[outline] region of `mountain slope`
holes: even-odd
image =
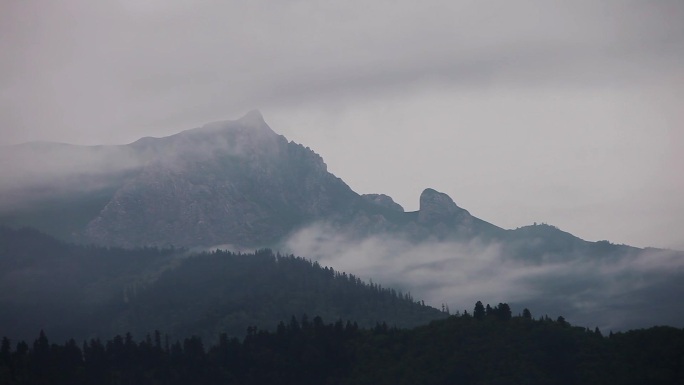
[[[267,249],[251,254],[236,254],[218,251],[208,254],[201,254],[184,260],[178,267],[164,272],[158,280],[129,297],[125,307],[114,322],[118,333],[132,331],[139,336],[156,328],[177,336],[199,335],[208,340],[215,339],[222,331],[234,336],[242,336],[249,325],[273,330],[278,322],[294,315],[318,315],[331,320],[351,320],[366,328],[383,322],[400,327],[413,327],[447,315],[433,308],[416,303],[406,294],[364,283],[358,278],[298,257],[275,255]]]
[[[236,254],[225,252],[190,254],[182,250],[148,248],[130,250],[115,248],[87,247],[67,244],[30,229],[16,230],[0,227],[0,315],[0,330],[16,338],[29,338],[42,328],[56,338],[84,338],[130,332],[140,337],[157,329],[179,338],[196,334],[212,341],[222,332],[241,337],[248,327],[256,325],[272,330],[280,320],[295,316],[320,314],[331,320],[339,319],[355,321],[364,326],[372,326],[377,322],[400,326],[416,326],[446,316],[441,311],[417,303],[406,295],[363,282],[357,278],[300,258],[275,255],[267,250],[249,254]]]

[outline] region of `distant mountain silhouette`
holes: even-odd
[[[5,171],[1,176],[6,187],[0,191],[0,223],[12,226],[31,226],[66,240],[117,246],[164,246],[201,247],[225,245],[235,248],[267,247],[277,245],[293,232],[310,224],[323,221],[360,238],[374,234],[393,233],[413,241],[428,239],[493,239],[515,243],[518,239],[539,238],[558,251],[590,248],[588,243],[552,229],[507,231],[478,218],[456,204],[449,196],[429,188],[422,191],[419,212],[406,212],[387,195],[377,194],[359,195],[340,179],[329,172],[322,158],[312,150],[275,133],[266,123],[259,111],[251,111],[239,120],[212,123],[164,138],[143,138],[131,144],[116,146],[78,146],[43,142],[9,147],[0,160]]]
[[[289,236],[304,228],[323,224],[352,239],[362,239],[376,235],[390,235],[410,242],[454,240],[463,241],[498,242],[510,257],[536,261],[552,258],[564,259],[589,254],[596,257],[639,253],[641,249],[604,242],[588,242],[548,225],[536,225],[506,230],[473,216],[444,193],[428,188],[421,193],[419,211],[407,212],[385,194],[357,194],[342,180],[329,172],[322,158],[312,150],[275,133],[266,123],[259,111],[251,111],[239,120],[217,122],[162,138],[143,138],[128,145],[110,146],[80,146],[42,142],[6,147],[0,155],[0,225],[33,227],[63,240],[112,246],[134,247],[145,246],[202,248],[218,246],[231,249],[281,248]]]
[[[2,192],[10,198],[13,194],[21,204],[2,206],[0,222],[11,225],[29,225],[63,238],[106,245],[128,246],[171,245],[189,247],[228,244],[239,248],[272,245],[299,227],[321,219],[353,229],[361,235],[365,232],[408,230],[409,235],[420,238],[428,235],[451,236],[470,236],[499,229],[476,218],[454,204],[448,196],[427,188],[421,197],[421,209],[418,214],[407,213],[388,196],[376,194],[362,196],[354,192],[340,179],[329,173],[323,159],[310,149],[285,139],[271,130],[258,111],[252,111],[239,120],[213,123],[164,138],[144,138],[125,146],[78,146],[50,143],[36,143],[9,148],[11,154],[0,161],[20,163],[17,175],[8,175],[16,187]]]

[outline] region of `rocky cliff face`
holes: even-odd
[[[466,210],[457,206],[455,202],[446,194],[442,193],[428,187],[421,193],[420,200],[420,208],[417,221],[427,233],[434,237],[441,238],[455,237],[460,238],[476,236],[482,233],[488,233],[491,231],[485,231],[486,223],[475,218]]]
[[[36,180],[42,180],[46,193],[30,204],[31,211],[17,211],[5,216],[0,206],[0,224],[29,225],[63,238],[89,243],[122,246],[166,246],[201,247],[225,245],[248,248],[276,245],[292,232],[309,225],[324,222],[344,232],[360,237],[383,233],[402,234],[410,239],[445,238],[483,233],[497,228],[473,217],[444,194],[428,188],[421,194],[419,212],[408,213],[389,196],[382,194],[357,195],[340,179],[329,173],[323,159],[309,148],[290,141],[270,129],[259,112],[253,111],[238,120],[212,123],[163,138],[144,138],[125,146],[69,146],[53,144],[15,148],[27,159],[47,154],[40,164],[68,164],[58,178],[39,179],[43,166],[36,168]],[[14,191],[20,196],[36,190],[35,185]],[[61,185],[59,197],[48,193]]]
[[[455,202],[446,194],[442,193],[430,188],[426,188],[421,194],[419,203],[420,205],[418,221],[422,223],[434,223],[444,221],[452,221],[456,218],[465,219],[471,216],[469,212],[457,206]]]
[[[288,141],[271,130],[258,112],[252,112],[240,120],[211,124],[170,137],[158,139],[146,138],[131,145],[140,150],[156,154],[153,160],[144,166],[138,175],[127,182],[97,216],[86,226],[85,237],[98,243],[127,246],[149,245],[208,246],[226,244],[257,246],[268,244],[284,236],[293,228],[306,222],[329,216],[352,205],[359,197],[344,182],[327,172],[327,168],[321,157],[309,149]]]

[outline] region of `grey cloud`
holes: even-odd
[[[453,310],[470,310],[477,299],[494,304],[501,302],[511,303],[517,312],[528,306],[537,316],[545,314],[554,317],[561,315],[576,325],[591,327],[598,326],[605,330],[620,330],[659,324],[684,325],[684,309],[678,299],[684,292],[684,261],[681,253],[653,249],[636,252],[625,252],[621,255],[603,259],[596,259],[589,255],[550,256],[538,262],[511,258],[504,243],[486,243],[476,240],[469,242],[428,242],[413,244],[392,236],[366,238],[360,241],[346,236],[328,225],[321,223],[302,230],[289,239],[287,247],[290,251],[383,284],[409,291],[417,298],[438,307],[445,302]]]
[[[219,117],[205,115],[280,105],[360,93],[391,91],[418,82],[445,82],[466,85],[556,83],[630,82],[644,74],[656,76],[658,70],[682,57],[683,50],[679,43],[684,27],[672,21],[683,12],[677,2],[572,2],[493,2],[476,6],[465,2],[429,2],[416,7],[413,2],[335,3],[312,4],[301,1],[277,3],[256,2],[244,3],[207,2],[190,8],[181,4],[144,8],[101,2],[61,1],[43,9],[34,2],[12,3],[2,40],[5,67],[0,76],[3,91],[17,94],[7,96],[8,102],[21,110],[9,123],[33,130],[31,121],[46,127],[48,122],[30,118],[25,103],[56,86],[58,94],[37,99],[53,120],[60,113],[71,121],[83,124],[91,117],[89,109],[117,119],[104,127],[126,129],[125,125],[153,124],[172,115],[177,121],[187,115],[206,121]],[[25,28],[27,17],[43,27],[30,31]]]

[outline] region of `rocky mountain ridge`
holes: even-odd
[[[239,120],[212,123],[163,138],[143,138],[128,145],[87,147],[56,144],[26,145],[13,149],[26,159],[38,157],[36,148],[49,159],[37,163],[37,170],[28,170],[37,176],[46,163],[55,166],[68,161],[69,165],[80,165],[74,172],[49,172],[51,177],[40,181],[65,196],[85,195],[90,197],[92,191],[109,197],[100,200],[101,207],[93,207],[86,222],[74,225],[70,232],[71,240],[118,246],[165,246],[202,247],[218,245],[231,245],[237,247],[255,247],[272,245],[302,226],[315,221],[326,220],[341,226],[356,226],[359,234],[406,229],[406,222],[415,222],[422,227],[446,223],[448,228],[458,225],[465,232],[472,217],[465,210],[458,208],[448,196],[429,189],[423,193],[417,222],[388,196],[380,194],[358,195],[340,179],[329,173],[323,159],[312,150],[275,133],[266,123],[259,111],[251,111]],[[3,217],[6,224],[29,217],[20,211],[13,213],[5,208]],[[30,218],[27,224],[59,236],[40,223],[40,218],[31,222]],[[37,184],[24,183],[22,194],[36,190]],[[100,188],[94,188],[96,179],[108,181]],[[23,169],[30,169],[31,164],[25,161]],[[51,205],[63,206],[63,202],[58,200]],[[408,229],[420,237],[421,231]],[[72,215],[71,210],[67,209],[64,215]]]
[[[359,195],[339,178],[328,172],[324,160],[311,149],[288,140],[271,129],[258,111],[251,111],[239,120],[212,123],[163,138],[143,138],[128,145],[114,146],[77,146],[44,143],[14,146],[0,162],[8,164],[3,175],[3,185],[14,187],[0,190],[0,224],[19,226],[27,225],[68,240],[124,247],[153,246],[211,247],[220,245],[238,248],[251,248],[277,245],[289,235],[308,225],[322,222],[360,238],[387,233],[396,234],[412,241],[428,239],[490,239],[505,240],[519,235],[527,238],[527,233],[502,229],[478,218],[459,206],[447,195],[430,188],[425,189],[420,197],[420,209],[416,212],[407,212],[389,196],[382,194]],[[584,240],[565,245],[571,248],[584,247]],[[16,203],[27,197],[33,197],[29,204]],[[44,178],[39,178],[46,167]]]

